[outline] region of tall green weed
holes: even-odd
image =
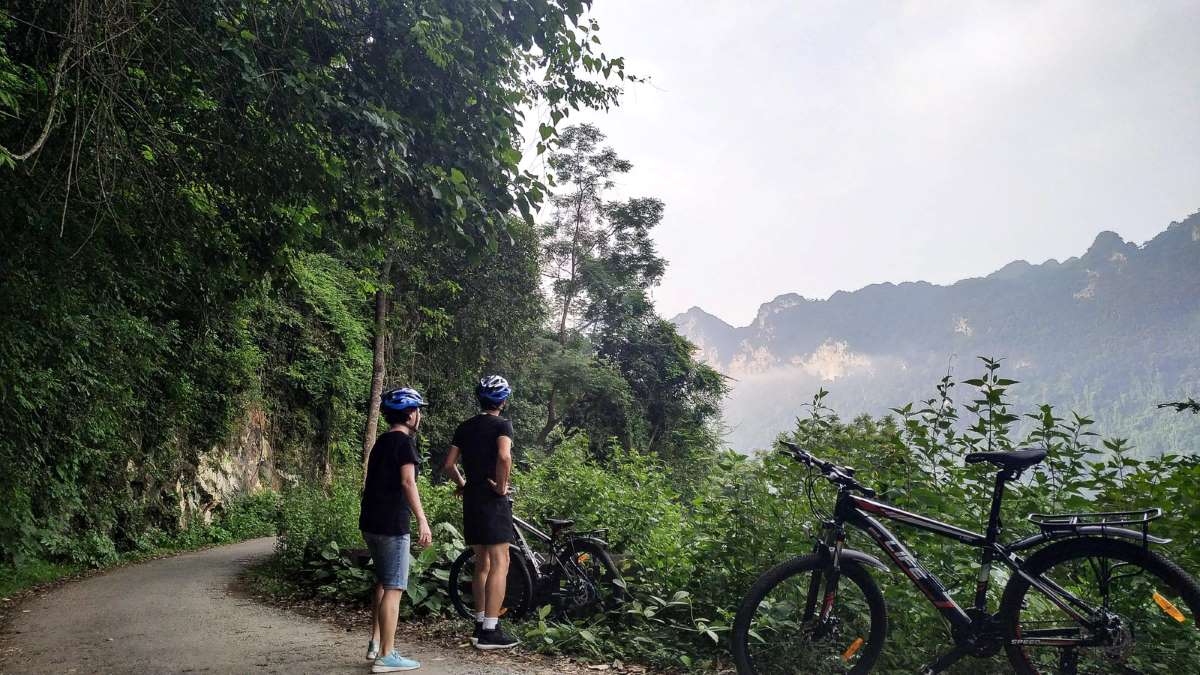
[[[729,626],[743,595],[757,576],[778,562],[811,551],[822,514],[831,510],[834,490],[792,460],[770,451],[749,458],[729,452],[712,456],[694,468],[685,498],[670,479],[671,472],[652,455],[615,449],[602,461],[589,452],[587,439],[578,436],[514,474],[517,513],[536,525],[548,517],[575,518],[577,529],[605,528],[628,584],[631,602],[610,612],[571,623],[554,622],[545,611],[519,627],[529,648],[569,653],[596,660],[630,659],[690,670],[711,670],[729,667]],[[944,378],[926,400],[899,407],[888,418],[844,421],[824,405],[825,392],[818,392],[786,437],[816,455],[859,469],[859,478],[892,504],[977,531],[983,529],[996,470],[989,465],[964,465],[966,452],[1036,445],[1050,448],[1049,459],[1007,490],[1002,538],[1011,541],[1037,530],[1024,516],[1031,512],[1124,509],[1160,506],[1169,514],[1152,526],[1155,532],[1176,540],[1163,551],[1193,572],[1200,571],[1200,471],[1197,459],[1171,456],[1139,460],[1124,440],[1098,438],[1091,419],[1044,406],[1019,412],[1008,403],[1007,392],[1018,383],[1001,375],[999,361],[983,360],[983,376],[959,383]],[[282,553],[296,574],[331,545],[357,547],[357,479],[335,485],[332,496],[302,488],[285,493]],[[888,601],[891,630],[879,672],[913,672],[945,650],[951,639],[943,620],[901,573],[877,575]],[[449,613],[446,601],[428,601],[445,593],[441,575],[460,544],[461,510],[449,484],[431,485],[423,475],[420,489],[437,539],[422,584],[420,611]],[[894,530],[961,601],[973,590],[979,552],[896,524]],[[970,664],[976,673],[1009,672],[1001,656]],[[850,545],[879,556],[868,537],[851,532]],[[1006,574],[997,571],[989,600],[994,608]],[[370,578],[356,591],[365,594]]]

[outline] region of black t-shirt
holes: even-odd
[[[379,436],[369,456],[365,485],[362,496],[359,526],[361,531],[381,535],[401,535],[410,533],[411,510],[401,483],[401,467],[405,464],[419,465],[419,458],[412,438],[404,432],[391,431]]]
[[[495,474],[498,455],[498,438],[502,436],[513,438],[513,428],[510,421],[497,415],[481,413],[459,424],[451,443],[461,451],[466,481],[465,491],[474,495],[495,495],[494,489],[488,481],[495,478]]]

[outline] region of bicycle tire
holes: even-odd
[[[571,541],[559,554],[560,561],[568,570],[572,564],[571,558],[586,555],[598,562],[601,573],[599,578],[592,578],[586,567],[579,567],[595,586],[606,592],[592,602],[559,608],[569,617],[578,618],[588,615],[598,606],[602,610],[613,609],[627,600],[628,594],[619,570],[607,549],[597,541],[581,538]]]
[[[509,568],[506,589],[505,601],[502,606],[502,618],[512,621],[517,621],[527,615],[533,603],[533,583],[529,565],[521,551],[516,545],[509,544]],[[466,548],[452,563],[448,579],[448,594],[457,613],[464,618],[474,620],[476,615],[469,575],[464,580],[464,571],[469,570],[473,575],[474,567],[474,549]]]
[[[1187,619],[1195,632],[1195,620],[1200,617],[1200,585],[1179,566],[1156,552],[1131,542],[1099,537],[1085,537],[1061,541],[1036,551],[1023,566],[1027,574],[1037,577],[1059,566],[1059,572],[1046,577],[1061,583],[1070,570],[1065,564],[1080,560],[1102,559],[1136,566],[1153,576],[1154,594],[1167,593],[1160,597],[1172,599],[1171,605],[1179,613],[1178,603],[1182,603],[1190,615]],[[1045,597],[1035,589],[1033,594],[1027,593],[1032,586],[1025,578],[1014,574],[1005,587],[998,613],[1006,633],[1005,648],[1010,664],[1019,675],[1037,675],[1057,670],[1060,666],[1038,665],[1027,646],[1012,642],[1030,634],[1022,629],[1022,611],[1030,616],[1027,626],[1036,623],[1066,623],[1064,619],[1053,621],[1036,621],[1039,609],[1030,605],[1038,602],[1046,609],[1048,601],[1036,600]],[[1111,660],[1113,670],[1084,670],[1079,672],[1128,672],[1123,664],[1116,664],[1115,657],[1102,651],[1113,647],[1084,647],[1093,650],[1084,654],[1091,660]],[[1177,675],[1200,671],[1169,664],[1153,671]],[[1134,597],[1145,602],[1151,616],[1157,611],[1165,613],[1167,608],[1151,607],[1152,597],[1148,592],[1143,599],[1138,592]],[[1178,627],[1172,626],[1178,619],[1162,619],[1160,626],[1171,626],[1171,630],[1186,631],[1186,621]],[[1108,585],[1134,576],[1125,571],[1118,577],[1112,578]],[[1200,654],[1192,653],[1189,662],[1200,669]],[[1040,651],[1036,660],[1040,660],[1056,652]],[[1200,642],[1200,630],[1192,634],[1193,642]],[[1166,639],[1165,629],[1159,629],[1160,639]],[[1044,614],[1053,615],[1055,611],[1047,608]],[[1056,610],[1064,618],[1066,613]],[[1062,658],[1061,648],[1057,655]],[[1135,639],[1131,631],[1131,641]]]
[[[766,596],[774,589],[790,579],[823,570],[825,565],[815,554],[797,557],[776,566],[760,576],[747,593],[736,616],[732,636],[734,657],[739,675],[762,675],[776,671],[758,669],[751,652],[751,624],[760,605]],[[888,621],[885,600],[876,582],[866,569],[855,561],[843,559],[840,563],[841,574],[838,587],[849,581],[859,588],[869,608],[869,627],[863,644],[856,648],[857,660],[852,668],[844,672],[858,674],[869,673],[881,654],[886,638]]]

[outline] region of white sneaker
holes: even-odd
[[[373,640],[369,640],[366,656],[366,660],[373,661],[379,657],[379,644]]]

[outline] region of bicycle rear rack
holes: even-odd
[[[1149,523],[1162,516],[1162,508],[1152,508],[1143,510],[1106,512],[1046,514],[1034,513],[1029,515],[1028,519],[1039,526],[1042,532],[1048,535],[1059,535],[1075,533],[1081,533],[1081,528],[1100,528],[1100,533],[1103,534],[1106,527],[1119,527],[1140,530],[1144,543],[1148,537]]]

